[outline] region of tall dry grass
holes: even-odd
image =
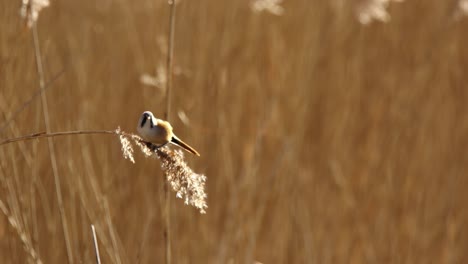
[[[468,232],[467,187],[468,155],[467,80],[468,58],[466,30],[468,21],[459,7],[463,1],[409,1],[391,4],[383,10],[391,17],[387,24],[376,20],[364,26],[358,20],[356,4],[366,1],[278,1],[282,14],[253,11],[251,1],[208,1],[180,1],[177,11],[171,121],[180,137],[199,149],[202,158],[188,158],[193,170],[207,174],[208,209],[206,215],[174,198],[171,205],[172,255],[174,263],[411,263],[465,263]],[[46,81],[64,71],[46,90],[51,131],[114,129],[120,125],[124,131],[133,131],[140,113],[147,109],[162,117],[165,109],[164,85],[145,85],[139,80],[143,74],[158,75],[157,81],[163,81],[167,44],[168,9],[165,1],[84,1],[53,1],[41,14],[37,25]],[[62,191],[64,215],[68,223],[73,262],[93,263],[95,256],[91,223],[96,227],[102,263],[155,263],[164,260],[162,174],[159,162],[137,154],[135,165],[122,158],[118,138],[102,135],[80,135],[53,139]],[[59,263],[68,262],[47,139],[0,146],[0,259],[6,263]],[[0,8],[0,125],[11,117],[39,88],[32,34],[19,15],[20,2],[2,0]],[[37,97],[0,132],[1,140],[46,130],[41,100]]]

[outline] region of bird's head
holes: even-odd
[[[146,123],[150,124],[151,127],[155,125],[154,122],[155,119],[153,113],[149,111],[144,111],[146,112],[143,112],[140,118],[139,123],[139,127],[144,127]]]

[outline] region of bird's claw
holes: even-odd
[[[167,145],[169,142],[159,145],[154,144],[150,142],[145,142],[146,145],[150,150],[154,152],[155,150],[163,147]]]

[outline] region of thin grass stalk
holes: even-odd
[[[96,190],[93,190],[95,195],[79,195],[80,199],[81,208],[83,209],[87,219],[93,221],[97,221],[96,225],[98,229],[105,230],[102,226],[102,220],[98,220],[102,217],[102,210],[97,209],[91,205],[94,204],[99,203],[99,201],[90,202],[92,201],[88,200],[92,197],[97,198],[102,196],[102,194],[96,192]],[[108,237],[101,232],[100,240],[103,247],[107,254],[111,258],[109,263],[117,263],[117,258],[119,258],[119,252],[115,252],[111,246]],[[85,183],[83,181],[82,177],[77,177],[77,183],[78,191],[83,194],[88,192],[84,188]],[[91,189],[94,189],[95,185],[93,177],[87,177],[90,179]],[[89,172],[84,174],[90,175]],[[86,165],[85,168],[89,168]]]
[[[96,231],[94,225],[91,225],[92,232],[93,238],[94,247],[96,256],[96,262],[97,264],[101,264],[99,249],[97,238]]]
[[[168,41],[167,65],[166,75],[167,73],[166,91],[166,104],[165,119],[169,121],[171,105],[171,91],[173,83],[173,56],[174,46],[175,28],[176,6],[175,0],[169,0],[168,5],[169,3],[170,13],[169,20]],[[165,204],[164,209],[164,224],[165,222],[164,229],[165,253],[165,264],[172,264],[171,245],[171,220],[170,207],[171,203],[170,194],[170,188],[168,180],[164,180],[164,200]]]
[[[54,182],[56,190],[57,201],[58,203],[60,216],[66,248],[67,253],[68,263],[73,264],[73,253],[71,247],[68,225],[64,209],[61,186],[60,182],[60,178],[58,174],[58,170],[53,140],[50,138],[48,138],[48,145],[52,169],[54,177]],[[36,58],[37,73],[38,73],[40,89],[43,90],[45,89],[45,80],[42,59],[39,43],[37,25],[38,24],[34,23],[32,29],[35,56]],[[41,93],[41,97],[43,114],[44,119],[46,128],[46,132],[50,133],[50,120],[48,111],[48,107],[47,98],[45,93]]]
[[[34,248],[29,236],[27,234],[24,230],[22,225],[18,220],[13,214],[9,212],[6,206],[2,200],[0,200],[0,209],[7,218],[9,223],[17,233],[24,247],[24,248],[29,255],[29,256],[36,264],[40,264],[44,263],[41,259],[37,252]]]
[[[105,223],[106,223],[110,237],[111,244],[114,251],[115,252],[122,252],[124,251],[119,251],[119,248],[120,240],[118,240],[118,236],[116,234],[115,229],[112,223],[110,209],[108,203],[107,197],[103,197],[103,199],[101,199],[102,205],[104,212]],[[116,260],[116,264],[122,264],[123,262],[121,256],[121,254],[117,254],[115,260]]]
[[[173,84],[173,62],[174,50],[175,28],[176,6],[175,0],[169,0],[170,13],[169,20],[168,44],[167,61],[166,68],[167,66],[166,77],[166,103],[165,120],[169,121],[171,105],[171,91]]]

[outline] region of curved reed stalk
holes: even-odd
[[[59,136],[75,135],[86,134],[115,134],[113,135],[135,136],[133,135],[122,131],[114,130],[79,130],[75,131],[69,131],[57,132],[49,133],[43,132],[35,133],[28,135],[20,137],[8,139],[5,140],[0,142],[0,145],[8,144],[10,143],[35,139],[43,138],[47,138]]]

